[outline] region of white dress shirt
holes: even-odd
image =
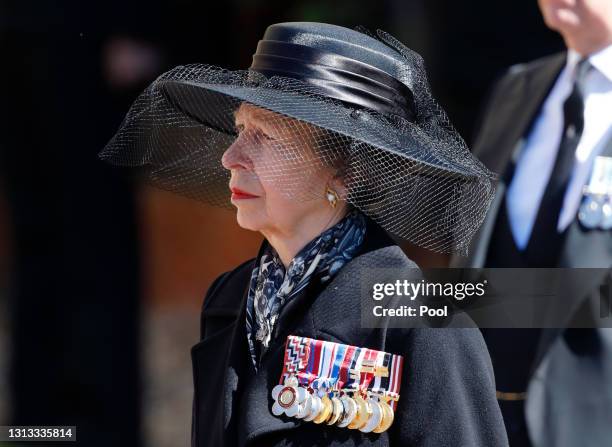
[[[545,101],[519,156],[514,175],[507,192],[507,211],[513,236],[518,248],[525,249],[528,243],[547,184],[554,166],[564,124],[563,103],[572,91],[576,65],[582,56],[569,49],[566,64]],[[599,154],[612,134],[612,45],[591,55],[588,59],[593,68],[586,75],[584,96],[584,129],[575,153],[575,162],[565,195],[558,222],[557,231],[564,231],[574,219],[578,211],[582,197],[583,186],[587,183],[594,158]]]

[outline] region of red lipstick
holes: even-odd
[[[231,199],[249,199],[258,198],[258,196],[249,193],[238,188],[232,187],[230,189],[232,193]]]

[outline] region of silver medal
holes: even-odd
[[[299,405],[299,408],[297,413],[295,417],[301,419],[302,419],[309,415],[312,407],[312,396],[310,393],[306,392],[306,396],[302,404]]]
[[[602,205],[602,214],[601,229],[605,230],[609,230],[612,229],[612,203],[609,202],[611,201],[608,201]]]
[[[311,398],[312,399],[311,406],[309,414],[304,417],[305,422],[306,421],[312,421],[319,413],[322,407],[322,403],[320,398],[317,394],[313,394]]]
[[[594,196],[588,195],[584,201],[579,210],[578,217],[583,226],[589,229],[597,228],[600,224],[603,216],[602,207],[601,203]]]
[[[601,228],[606,230],[612,228],[612,207],[609,202],[612,196],[612,157],[597,156],[594,161],[589,182],[585,187],[583,192],[584,200],[580,207],[578,215],[579,220],[583,226],[589,229]]]

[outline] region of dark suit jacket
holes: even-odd
[[[255,374],[248,351],[245,330],[246,292],[254,261],[249,261],[216,280],[209,290],[203,306],[201,341],[192,348],[195,393],[193,410],[192,443],[193,447],[214,446],[402,446],[505,446],[507,442],[504,426],[495,398],[495,388],[489,356],[478,329],[432,328],[406,329],[366,329],[361,327],[359,276],[365,269],[390,267],[410,269],[416,267],[379,227],[369,223],[361,250],[325,287],[315,285],[290,301],[283,307],[275,328],[271,345],[262,358],[260,370]],[[371,348],[404,355],[405,363],[399,400],[393,424],[386,433],[370,434],[284,417],[275,417],[271,412],[272,400],[269,394],[280,378],[286,337],[291,334]],[[380,281],[394,281],[397,277],[387,278],[381,273]]]
[[[607,445],[612,436],[612,418],[605,424],[600,422],[601,416],[594,417],[592,412],[604,410],[612,415],[612,374],[606,379],[606,374],[612,373],[612,336],[604,330],[590,331],[554,329],[544,329],[541,334],[534,363],[531,368],[534,373],[528,385],[528,397],[526,405],[527,419],[532,441],[537,445],[581,445],[591,439],[590,445]],[[454,257],[450,265],[454,267],[484,267],[489,250],[496,242],[491,238],[506,190],[508,166],[518,159],[531,126],[565,63],[567,53],[563,52],[511,68],[495,85],[483,111],[477,136],[472,151],[490,169],[502,175],[495,197],[483,224],[472,241],[468,258]],[[576,221],[569,227],[558,265],[550,267],[577,268],[612,268],[612,239],[610,231],[586,230]],[[568,325],[577,312],[591,311],[588,304],[599,300],[599,286],[610,273],[602,270],[601,275],[569,284],[573,301],[562,303]]]

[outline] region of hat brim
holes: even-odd
[[[438,176],[463,182],[482,182],[483,171],[466,172],[466,164],[458,164],[444,157],[437,149],[435,138],[428,139],[424,131],[417,140],[411,133],[399,131],[395,126],[386,126],[378,119],[367,113],[353,113],[352,109],[336,102],[294,92],[262,87],[251,87],[186,81],[166,80],[160,86],[162,94],[173,107],[193,119],[216,130],[229,134],[235,134],[233,123],[218,121],[218,108],[236,107],[243,101],[339,134],[422,165],[428,176]]]

